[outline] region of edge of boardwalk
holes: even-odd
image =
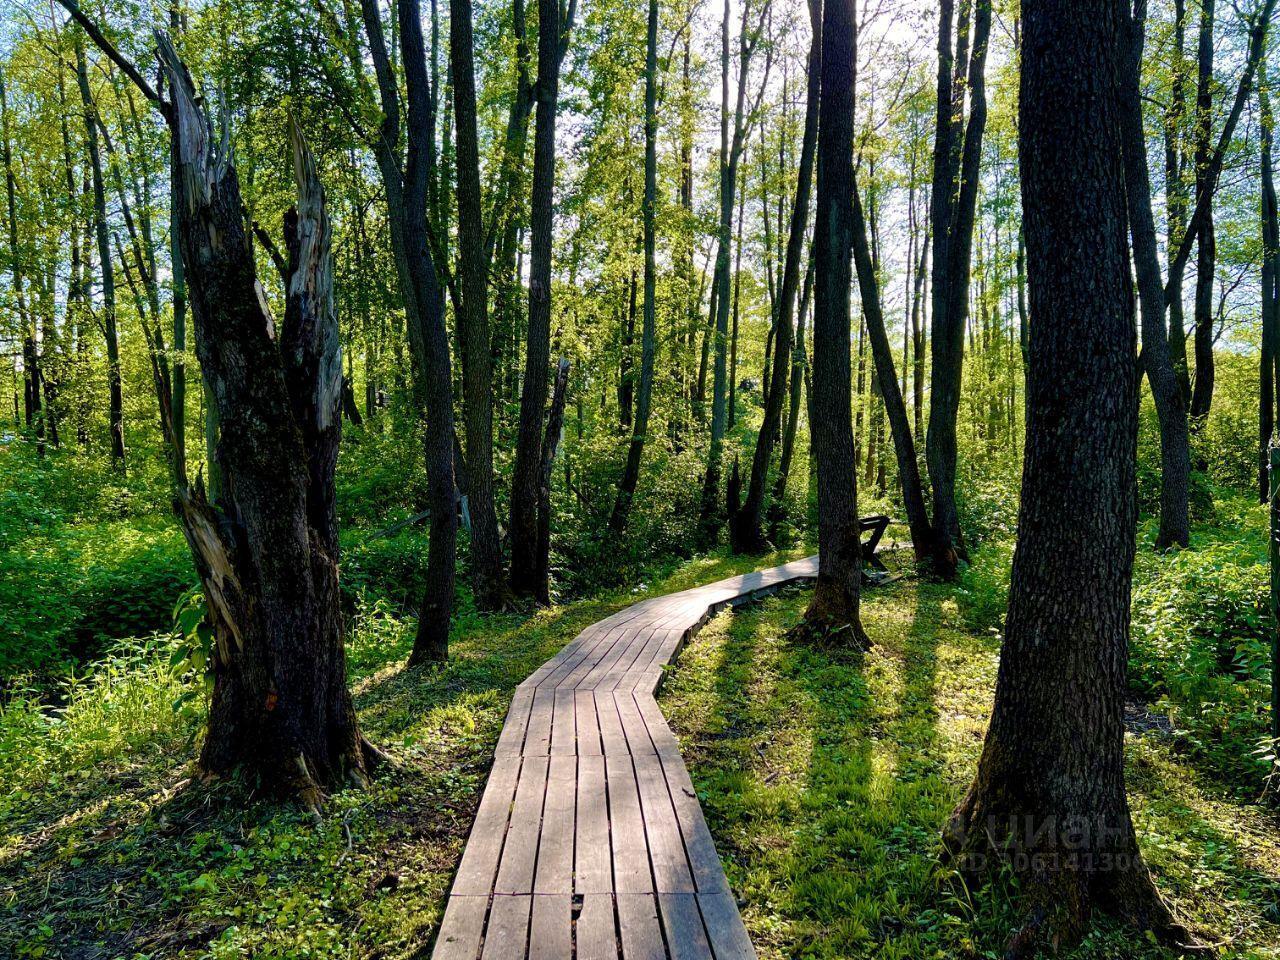
[[[674,736],[653,697],[684,644],[722,609],[758,600],[786,586],[816,580],[816,556],[631,604],[585,629],[516,688],[494,755],[494,762],[452,885],[432,955],[434,960],[754,960],[755,955]]]

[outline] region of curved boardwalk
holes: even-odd
[[[813,581],[817,572],[816,556],[635,604],[589,627],[517,688],[495,754],[495,761],[449,897],[433,960],[754,960],[755,954],[730,891],[676,741],[653,699],[664,669],[687,640],[720,609],[765,595],[788,583]]]

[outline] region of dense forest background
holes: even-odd
[[[190,519],[228,489],[216,448],[239,437],[218,420],[225,373],[202,369],[188,280],[177,256],[184,182],[171,165],[169,126],[142,86],[167,99],[177,74],[156,69],[157,27],[188,68],[217,158],[235,168],[264,316],[289,325],[300,168],[324,186],[341,421],[332,512],[349,670],[375,743],[414,758],[425,805],[440,801],[463,836],[469,822],[455,800],[459,764],[469,790],[509,688],[593,614],[635,595],[809,551],[817,541],[819,486],[811,438],[825,423],[811,402],[815,267],[812,9],[791,0],[455,3],[361,0],[41,3],[13,0],[0,19],[0,383],[0,780],[0,815],[44,827],[87,806],[94,764],[111,765],[137,795],[174,786],[171,767],[125,773],[137,753],[189,757],[203,730],[219,639]],[[1169,323],[1143,315],[1137,474],[1138,529],[1128,710],[1235,803],[1268,798],[1280,763],[1269,729],[1271,636],[1265,498],[1280,346],[1280,245],[1272,171],[1273,1],[1152,0],[1138,77],[1155,234],[1150,251],[1134,242],[1136,279],[1165,287]],[[941,73],[938,3],[865,1],[857,5],[852,367],[850,371],[857,513],[894,517],[888,540],[919,563],[931,619],[971,637],[999,636],[1016,529],[1025,437],[1030,316],[1019,173],[1020,12],[1017,2],[959,0]],[[229,929],[214,886],[277,881],[224,850],[229,876],[208,880],[203,855],[235,831],[224,822],[196,835],[167,897],[200,914],[199,950]],[[1256,908],[1241,924],[1247,949],[1276,949],[1275,873],[1225,870],[1225,884]],[[34,956],[66,932],[45,906],[15,908],[19,955]],[[403,919],[440,894],[420,889],[381,929],[409,953],[433,919]],[[454,658],[382,700],[363,687],[402,660],[436,664]],[[343,936],[283,896],[318,956]],[[0,870],[18,869],[32,830],[0,831]],[[958,934],[943,919],[900,955],[937,943],[957,951]],[[298,943],[245,934],[255,955],[300,956]],[[296,858],[341,856],[343,821]],[[1179,895],[1175,853],[1143,852]],[[349,801],[353,823],[401,800]],[[1183,481],[1170,454],[1179,419],[1187,453]],[[896,615],[874,606],[867,619],[872,640]],[[47,768],[70,794],[55,801],[40,781]],[[354,885],[382,883],[377,854]],[[13,902],[39,896],[5,874]],[[951,77],[951,103],[939,107],[940,75]],[[262,829],[290,842],[274,811]],[[939,171],[940,115],[951,139]]]

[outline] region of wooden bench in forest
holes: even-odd
[[[517,688],[495,752],[495,760],[448,899],[433,960],[748,960],[755,955],[675,739],[653,698],[665,669],[684,643],[718,611],[817,577],[816,556],[666,596],[641,601],[587,628]]]

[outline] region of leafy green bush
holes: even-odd
[[[1190,744],[1227,778],[1253,786],[1270,772],[1268,762],[1256,749],[1267,733],[1270,693],[1270,621],[1265,509],[1238,500],[1219,502],[1218,510],[1228,522],[1217,528],[1199,528],[1193,532],[1193,549],[1159,555],[1146,548],[1139,551],[1135,573],[1130,671],[1132,685],[1169,713]]]
[[[357,598],[365,596],[387,600],[403,609],[419,604],[425,584],[428,536],[421,525],[403,528],[392,536],[371,538],[368,532],[361,530],[344,532],[340,571],[340,582],[346,606],[352,610]]]
[[[96,656],[116,638],[143,635],[168,628],[174,601],[195,579],[183,535],[152,501],[154,494],[145,475],[124,481],[97,460],[52,451],[41,461],[26,451],[4,449],[0,466],[0,680],[23,674],[45,675],[65,671],[77,662]]]

